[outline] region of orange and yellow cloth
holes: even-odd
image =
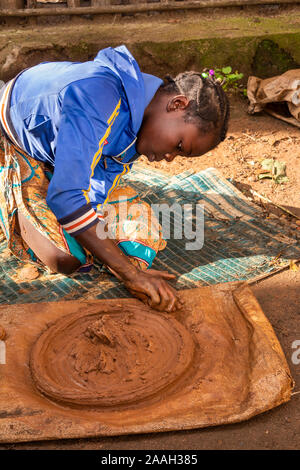
[[[17,258],[25,262],[40,262],[21,237],[16,228],[16,214],[19,210],[40,233],[53,243],[57,248],[78,258],[81,263],[81,271],[88,270],[92,264],[92,257],[80,244],[61,227],[53,213],[47,205],[46,198],[51,171],[45,164],[35,160],[10,143],[7,138],[0,134],[0,226],[6,238],[9,249]],[[108,230],[124,253],[129,256],[133,263],[144,269],[150,267],[158,251],[165,248],[166,242],[162,236],[161,228],[149,204],[141,200],[135,190],[127,186],[121,186],[115,188],[110,194],[107,204],[103,206],[99,217],[105,220]]]

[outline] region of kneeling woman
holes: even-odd
[[[220,84],[195,72],[185,72],[165,83],[158,78],[141,72],[135,60],[124,45],[115,49],[109,48],[100,51],[94,60],[82,63],[60,62],[44,63],[25,70],[0,90],[0,167],[0,219],[1,227],[11,250],[19,259],[36,261],[47,266],[53,271],[68,274],[86,266],[88,253],[97,257],[123,282],[130,292],[160,310],[173,311],[178,305],[177,293],[166,281],[174,277],[166,272],[142,269],[150,266],[157,251],[165,247],[158,223],[155,236],[148,239],[148,228],[139,223],[134,234],[128,234],[120,217],[115,218],[113,230],[116,239],[98,237],[104,207],[112,203],[118,211],[117,200],[127,201],[130,215],[130,202],[134,200],[140,204],[142,214],[149,215],[151,209],[129,188],[117,187],[122,176],[126,174],[140,154],[146,155],[150,162],[165,160],[170,162],[178,155],[190,157],[203,155],[225,138],[229,111],[228,102]]]

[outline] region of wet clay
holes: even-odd
[[[140,302],[127,311],[121,306],[117,307],[114,300],[97,313],[89,314],[85,311],[69,315],[57,321],[40,335],[31,352],[30,367],[33,379],[38,390],[52,399],[69,404],[85,406],[108,406],[134,403],[166,390],[179,379],[191,364],[194,352],[194,341],[185,327],[170,315],[150,312]]]
[[[290,400],[293,383],[285,358],[275,334],[249,287],[243,283],[225,284],[180,291],[179,295],[184,304],[183,308],[169,315],[155,311],[135,299],[72,301],[51,302],[39,304],[14,304],[0,307],[0,323],[6,331],[6,364],[0,364],[0,442],[7,442],[131,434],[188,429],[240,422]]]

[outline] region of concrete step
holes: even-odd
[[[247,75],[253,74],[263,77],[272,76],[291,68],[296,68],[300,62],[300,5],[289,6],[276,10],[272,4],[269,10],[259,8],[250,12],[236,9],[184,12],[175,12],[163,14],[142,14],[131,16],[116,15],[113,19],[90,17],[71,17],[68,22],[62,22],[61,18],[34,18],[32,24],[28,24],[28,20],[18,19],[18,26],[5,24],[0,33],[0,79],[7,80],[24,68],[48,60],[66,60],[83,61],[92,59],[100,48],[122,44],[126,44],[138,61],[144,71],[162,76],[167,73],[174,74],[187,69],[200,70],[204,67],[217,67],[229,65]]]

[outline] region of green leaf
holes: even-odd
[[[274,164],[274,160],[272,158],[270,159],[265,159],[261,161],[261,165],[262,169],[268,171],[272,172],[273,164]]]
[[[236,72],[236,78],[237,80],[241,80],[244,76],[244,75],[245,74]]]
[[[272,179],[272,174],[270,173],[262,173],[258,175],[258,179],[265,179],[267,178]]]
[[[278,160],[269,159],[265,159],[261,161],[261,166],[262,168],[265,172],[258,175],[259,180],[260,179],[269,178],[274,180],[274,182],[279,183],[289,182],[287,175],[286,177],[286,166],[285,162],[278,161]]]
[[[231,73],[232,72],[232,68],[230,66],[226,66],[228,67],[225,67],[221,69],[222,71],[222,73],[226,74],[226,75]]]
[[[286,166],[285,162],[277,161],[277,159],[274,163],[274,172],[276,175],[277,176],[282,176],[282,177],[286,176]]]
[[[289,178],[286,176],[279,176],[275,178],[275,182],[280,184],[285,183],[289,181]]]

